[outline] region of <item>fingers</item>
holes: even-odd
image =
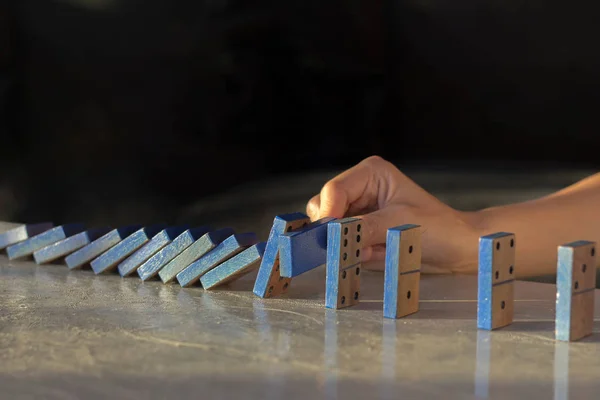
[[[355,216],[361,219],[361,242],[364,248],[385,243],[388,228],[402,224],[412,220],[413,212],[409,207],[401,205],[391,205],[391,206],[362,215]],[[321,195],[316,195],[308,202],[306,211],[308,216],[314,221],[324,216],[320,211],[322,208]],[[335,218],[340,218],[345,215],[342,215]]]
[[[315,221],[315,220],[319,219],[320,199],[320,194],[316,194],[307,204],[306,209],[306,214],[310,217],[311,221]]]
[[[394,205],[363,215],[355,216],[362,219],[361,228],[363,233],[361,237],[361,243],[365,246],[371,246],[386,244],[387,229],[407,223],[414,223],[415,219],[414,213],[411,207],[402,205]]]
[[[362,248],[361,255],[361,262],[380,261],[385,260],[385,245],[381,244],[380,245],[368,246]]]
[[[349,210],[360,210],[374,207],[380,202],[381,198],[387,196],[389,192],[388,171],[392,165],[379,157],[370,157],[335,177],[324,185],[316,202],[318,201],[319,211],[318,218],[328,217],[341,218],[345,216]]]
[[[362,265],[365,269],[375,271],[384,271],[385,267],[385,255],[386,250],[384,245],[375,245],[363,249],[361,254],[366,255],[361,258]]]

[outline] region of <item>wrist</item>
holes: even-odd
[[[457,247],[457,255],[459,255],[456,263],[449,268],[455,273],[468,274],[476,274],[478,270],[479,238],[489,233],[488,213],[481,211],[462,211],[454,210],[457,214],[458,225],[455,228],[454,232],[455,236],[452,241]]]

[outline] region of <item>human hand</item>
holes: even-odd
[[[377,155],[366,159],[326,183],[318,195],[314,196],[307,205],[307,213],[313,221],[325,217],[340,218],[354,216],[362,218],[364,248],[362,252],[364,262],[384,259],[387,229],[393,227],[409,223],[420,225],[422,230],[422,263],[423,271],[476,273],[479,234],[477,213],[462,212],[454,209],[443,203],[415,183],[392,164]]]

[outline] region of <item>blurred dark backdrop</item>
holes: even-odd
[[[598,168],[600,85],[600,54],[594,45],[600,34],[598,4],[579,0],[567,3],[552,0],[543,2],[404,0],[287,1],[275,0],[0,0],[0,108],[1,156],[0,219],[19,221],[82,219],[116,222],[154,217],[181,218],[184,208],[253,181],[279,182],[272,196],[291,191],[286,177],[323,171],[324,177],[377,153],[406,168],[435,165],[443,170],[457,165],[463,170],[537,168],[565,171]],[[324,182],[316,179],[307,194]],[[305,194],[293,191],[303,203]],[[557,187],[573,179],[553,183]],[[240,205],[250,200],[238,197]]]

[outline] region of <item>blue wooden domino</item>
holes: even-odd
[[[148,227],[143,227],[130,235],[91,261],[90,264],[95,274],[99,274],[109,272],[115,270],[120,262],[124,260],[140,248],[159,232],[167,227],[166,224],[158,224]]]
[[[163,283],[169,283],[176,279],[177,274],[221,243],[227,238],[234,234],[234,230],[231,228],[224,228],[207,233],[197,240],[162,268],[158,274]]]
[[[143,245],[130,256],[120,263],[119,263],[117,267],[119,274],[123,277],[127,276],[137,271],[140,266],[156,253],[162,249],[183,232],[189,228],[189,226],[185,225],[184,226],[172,227],[164,229],[159,232],[151,238],[148,242]]]
[[[516,239],[513,233],[499,232],[481,237],[479,241],[478,292],[477,323],[479,329],[492,330],[510,325],[513,321],[514,309],[514,293],[515,259]]]
[[[359,303],[360,289],[361,255],[362,245],[361,246],[362,227],[360,218],[343,218],[328,223],[326,267],[326,285],[325,304],[326,308],[337,309],[352,306]]]
[[[75,269],[83,267],[98,256],[118,243],[122,240],[141,228],[141,225],[135,225],[114,229],[80,249],[72,253],[65,258],[65,261],[69,269]]]
[[[258,239],[254,233],[233,234],[210,251],[178,273],[176,277],[179,284],[183,287],[189,287],[195,284],[204,274],[242,251],[248,247],[257,243]]]
[[[34,252],[33,255],[34,259],[37,264],[42,264],[51,262],[64,257],[81,248],[109,232],[111,228],[105,227],[107,228],[97,228],[78,233],[74,235],[45,247]]]
[[[207,226],[203,226],[186,230],[178,236],[169,244],[159,251],[140,266],[137,270],[139,277],[144,281],[156,277],[161,269],[201,237],[210,231],[212,229]]]
[[[287,278],[281,277],[280,271],[279,248],[279,236],[284,233],[293,231],[306,226],[310,223],[310,218],[304,213],[297,212],[293,213],[280,215],[275,217],[267,242],[265,250],[254,285],[253,293],[262,298],[275,297],[285,292],[291,283],[291,278]]]
[[[29,224],[24,224],[9,230],[0,234],[0,250],[2,250],[9,246],[23,241],[31,237],[35,236],[44,232],[54,227],[53,223],[49,222],[43,222],[45,223]]]
[[[55,227],[37,235],[29,238],[21,242],[12,245],[6,248],[8,257],[10,260],[22,257],[31,256],[35,251],[73,235],[78,233],[84,230],[84,224],[75,223]]]
[[[419,225],[411,224],[407,224],[388,229],[386,241],[385,273],[384,282],[383,317],[393,319],[400,318],[417,312],[419,308],[421,259],[421,231]]]
[[[558,251],[556,311],[555,322],[555,338],[560,341],[575,341],[592,334],[593,330],[596,275],[596,243],[588,241],[577,241],[559,246]]]
[[[325,217],[312,223],[300,230],[284,234],[279,236],[279,252],[281,276],[288,278],[292,278],[325,264],[327,252],[327,224],[336,219],[331,217]]]
[[[233,281],[255,270],[259,265],[265,252],[266,242],[260,242],[248,248],[204,274],[200,279],[200,283],[204,289],[208,290],[213,288]]]

